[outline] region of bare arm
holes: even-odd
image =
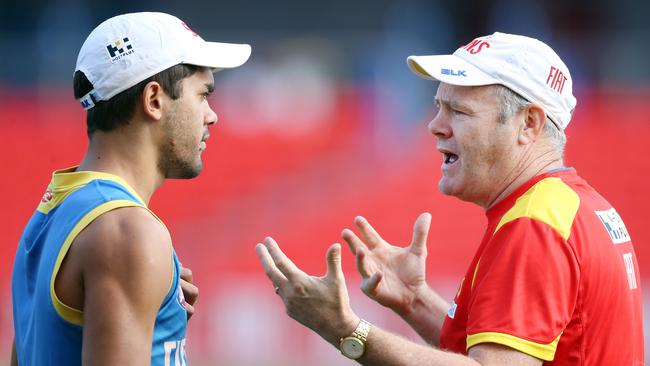
[[[15,338],[12,343],[12,351],[10,365],[13,366],[18,366],[17,353],[16,354]]]
[[[373,326],[369,336],[365,355],[359,360],[360,364],[371,366],[423,365],[486,366],[506,366],[510,365],[527,366],[540,366],[543,361],[510,348],[496,344],[481,344],[471,348],[468,356],[456,353],[447,352],[433,347],[417,344]]]
[[[84,366],[109,365],[149,365],[151,361],[151,350],[153,331],[156,315],[172,281],[173,265],[171,253],[171,240],[165,228],[149,213],[141,208],[130,207],[119,209],[103,214],[85,229],[76,239],[70,254],[84,259],[82,269],[82,278],[84,290],[84,324],[82,358]]]
[[[421,289],[414,298],[407,312],[398,313],[420,336],[424,340],[429,344],[435,346],[440,346],[440,336],[443,323],[450,307],[449,303],[441,297],[428,286]]]
[[[362,277],[362,291],[368,296],[380,304],[393,310],[405,320],[428,344],[439,345],[440,333],[444,319],[449,309],[450,305],[429,287],[425,280],[427,249],[426,243],[431,217],[427,212],[418,217],[414,225],[412,242],[406,247],[394,246],[384,240],[364,217],[355,217],[355,224],[359,233],[359,237],[352,231],[348,229],[343,230],[342,236],[357,259],[357,268]]]
[[[280,249],[273,239],[267,238],[263,244],[257,244],[257,253],[268,277],[279,289],[278,293],[284,302],[288,315],[311,329],[338,349],[340,338],[350,335],[359,322],[359,318],[351,309],[344,277],[341,268],[340,246],[336,244],[330,247],[327,254],[328,273],[322,277],[309,276],[298,268]],[[373,326],[368,336],[365,354],[357,361],[363,365],[382,366],[431,365],[429,366],[446,365],[470,366],[509,365],[539,366],[542,361],[509,348],[493,344],[481,344],[471,348],[468,356],[446,352],[433,347],[417,344]]]

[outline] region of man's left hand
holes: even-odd
[[[197,286],[193,282],[193,276],[192,272],[189,268],[181,267],[180,276],[180,281],[181,287],[185,301],[184,307],[186,308],[188,321],[192,317],[195,311],[194,306],[198,298],[199,290]]]

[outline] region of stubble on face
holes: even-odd
[[[203,166],[196,138],[192,133],[192,129],[187,126],[192,126],[191,115],[183,105],[181,96],[178,100],[172,101],[172,107],[168,116],[164,123],[164,127],[165,131],[163,140],[160,146],[158,168],[165,178],[184,179],[189,179],[197,177],[202,171]]]
[[[458,165],[450,177],[444,174],[439,183],[439,188],[443,194],[454,196],[462,200],[471,202],[484,206],[499,189],[508,174],[513,145],[513,136],[511,127],[498,121],[498,102],[486,87],[468,87],[440,86],[439,93],[443,99],[460,103],[471,103],[469,109],[473,111],[466,115],[457,118],[447,113],[448,119],[455,121],[450,123],[452,134],[444,145],[449,146],[459,154]]]

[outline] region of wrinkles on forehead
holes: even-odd
[[[484,113],[494,111],[499,109],[499,100],[493,91],[491,85],[483,86],[464,86],[452,85],[440,82],[435,99],[435,102],[438,107],[443,106],[470,114]]]

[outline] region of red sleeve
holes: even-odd
[[[576,303],[580,278],[579,264],[572,248],[553,228],[545,223],[526,217],[521,217],[502,226],[493,237],[482,254],[473,279],[467,326],[467,348],[482,343],[499,343],[544,360],[552,360],[560,337],[571,318]]]

